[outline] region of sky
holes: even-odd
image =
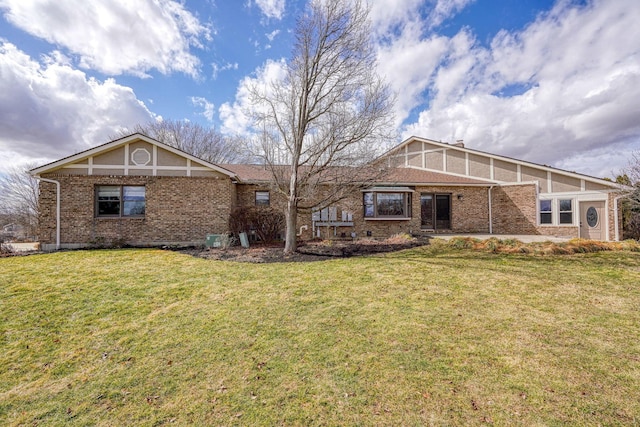
[[[464,141],[466,147],[599,177],[615,177],[627,165],[632,153],[640,150],[640,3],[636,0],[369,0],[372,35],[378,59],[378,70],[396,94],[395,117],[399,142],[413,135],[444,142]],[[223,133],[249,135],[250,124],[243,112],[248,106],[247,85],[278,78],[292,51],[296,19],[307,7],[306,0],[64,0],[0,0],[0,172],[32,163],[44,164],[107,142],[125,128],[155,120],[187,120],[214,127]]]

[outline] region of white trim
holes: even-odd
[[[485,178],[477,177],[473,177],[468,175],[451,172],[444,172],[441,170],[428,168],[424,168],[424,169],[409,165],[405,168],[420,170],[453,176],[476,180],[481,181],[485,181],[488,183],[499,183],[496,181]]]
[[[93,172],[93,157],[89,157],[88,160],[87,167],[87,171],[88,175],[91,175]]]
[[[552,179],[552,175],[551,171],[547,171],[547,192],[549,193],[553,193]]]
[[[498,183],[497,185],[501,187],[514,186],[535,185],[536,187],[536,191],[538,194],[538,190],[539,182],[537,181],[524,181],[522,182],[506,182]]]
[[[191,160],[189,159],[187,159],[187,161],[186,172],[187,176],[191,176],[192,168],[191,164]]]
[[[445,172],[447,168],[446,167],[447,154],[446,151],[448,150],[444,149],[442,151],[442,172]]]
[[[129,175],[129,158],[130,144],[125,144],[124,147],[124,161],[123,165],[124,171],[124,175]]]
[[[129,166],[130,169],[142,170],[171,170],[184,171],[188,170],[188,166]],[[125,167],[122,165],[93,165],[93,170],[104,169],[122,169]],[[60,169],[86,169],[88,165],[80,164],[72,164],[61,167]],[[198,166],[191,166],[189,170],[198,171],[211,171],[211,168]]]
[[[559,192],[557,193],[540,193],[540,197],[558,197],[569,198],[574,197],[581,200],[588,201],[588,200],[599,201],[606,200],[609,193],[587,192]]]
[[[376,187],[372,187],[365,189],[361,190],[361,192],[374,192],[378,193],[382,192],[393,193],[412,193],[416,191],[412,189],[407,187],[386,187],[374,186]]]
[[[522,174],[521,165],[519,164],[517,164],[517,178],[516,178],[518,182],[521,182],[522,180]]]
[[[157,176],[158,164],[158,155],[157,146],[153,145],[152,152],[152,161],[153,171],[152,175],[155,176]]]
[[[492,158],[489,159],[490,161],[489,165],[490,169],[490,178],[491,180],[495,180],[494,177],[494,159]]]
[[[627,197],[625,196],[619,196],[614,198],[614,221],[615,221],[614,225],[615,241],[620,241],[619,219],[619,205],[618,201],[621,199]],[[609,228],[607,223],[607,229]]]
[[[190,159],[209,168],[233,178],[237,178],[236,174],[228,170],[170,146],[161,142],[139,133],[135,133],[126,137],[121,138],[64,158],[40,167],[33,169],[30,171],[34,176],[49,172],[53,170],[61,168],[71,163],[74,163],[114,149],[136,141],[142,141],[161,148],[184,158]],[[120,164],[119,169],[125,166]]]
[[[467,152],[465,152],[465,175],[463,176],[470,176],[470,170],[469,153]]]
[[[609,186],[613,189],[621,187],[614,182],[590,176],[534,163],[485,152],[457,146],[416,136],[411,136],[403,141],[401,144],[385,153],[383,156],[392,154],[395,150],[399,150],[414,141],[421,141],[425,143],[442,147],[448,149],[463,152],[467,154],[472,153],[520,165],[532,167],[540,170],[556,172],[562,175],[582,179],[591,182]]]

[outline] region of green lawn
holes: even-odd
[[[387,255],[309,263],[255,264],[208,261],[173,252],[156,250],[112,250],[67,252],[0,259],[0,425],[14,425],[460,425],[640,425],[640,254],[626,251],[560,256],[504,255],[461,250],[420,248]]]

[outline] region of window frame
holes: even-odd
[[[259,206],[257,207],[264,206],[270,206],[270,192],[267,190],[256,190],[254,194],[254,200],[255,206]],[[259,194],[264,195],[266,194],[266,203],[259,200]]]
[[[94,213],[95,218],[144,218],[146,215],[146,185],[115,185],[105,184],[103,185],[96,185],[94,191],[95,196]],[[137,203],[141,200],[132,198],[127,199],[125,193],[128,188],[138,189],[143,188],[142,211],[144,213],[138,214],[126,214],[126,206],[130,203]],[[107,187],[118,187],[118,199],[109,201],[105,200],[100,201],[100,189]],[[110,202],[118,204],[118,214],[100,214],[100,206],[101,202]]]
[[[540,199],[538,204],[539,210],[539,224],[542,225],[553,225],[553,199]],[[548,202],[549,204],[549,209],[543,211],[542,206],[543,201],[544,202]],[[548,215],[548,222],[542,220],[542,215]]]
[[[574,225],[574,204],[573,199],[569,198],[570,199],[558,199],[558,225]],[[570,222],[563,222],[563,214],[570,214]],[[562,209],[563,202],[569,202],[570,206],[570,210]]]
[[[558,195],[554,197],[548,196],[538,199],[538,226],[576,226],[576,198],[565,195]],[[548,203],[550,210],[543,210],[542,205],[544,203]],[[566,209],[566,202],[570,203],[570,209]],[[543,222],[543,215],[547,216],[547,222]],[[564,209],[562,209],[564,204]]]
[[[408,220],[412,218],[412,191],[363,191],[363,216],[365,220]],[[379,211],[380,206],[378,199],[379,194],[387,196],[392,195],[400,195],[402,199],[402,214],[398,215],[390,215],[380,214]]]

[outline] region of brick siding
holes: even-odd
[[[236,197],[234,184],[228,178],[198,177],[85,176],[58,176],[51,174],[43,176],[61,182],[61,243],[63,247],[76,245],[125,243],[135,245],[145,245],[196,242],[204,242],[206,234],[227,232],[228,226],[228,217]],[[146,211],[144,218],[98,218],[95,214],[95,189],[96,185],[144,185],[146,189]],[[39,237],[42,244],[54,244],[56,232],[56,187],[54,183],[40,182],[40,222]]]

